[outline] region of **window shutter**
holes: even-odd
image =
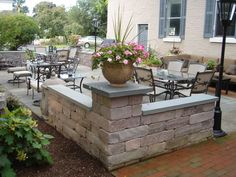
[[[159,38],[163,38],[165,37],[166,23],[165,17],[166,9],[166,0],[160,0],[160,10],[159,25]]]
[[[187,4],[186,6],[186,0],[182,0],[181,5],[181,14],[180,29],[180,35],[181,39],[184,39],[185,31],[186,16],[186,8]]]
[[[205,19],[204,34],[204,38],[208,38],[213,37],[213,28],[214,24],[215,10],[215,6],[216,0],[206,0],[206,4]]]

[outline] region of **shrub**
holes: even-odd
[[[158,67],[162,65],[162,61],[158,58],[158,56],[157,52],[153,49],[150,48],[149,51],[149,55],[148,59],[144,61],[144,65],[145,64],[149,66],[158,66]]]
[[[8,95],[6,99],[6,105],[9,111],[12,111],[21,107],[21,103],[19,101],[16,97],[12,95]]]
[[[6,14],[0,14],[0,48],[5,49],[15,50],[19,47],[23,45],[25,45],[31,42],[35,39],[35,36],[39,33],[39,29],[37,24],[33,19],[32,17],[27,16],[23,14],[15,13],[8,13]]]
[[[68,42],[70,46],[76,46],[79,38],[81,37],[78,35],[70,35],[68,38]]]
[[[212,70],[215,68],[217,63],[215,62],[217,61],[212,60],[208,60],[207,63],[207,69]]]
[[[49,140],[53,137],[52,136],[44,134],[37,129],[37,122],[31,118],[31,112],[27,109],[22,107],[17,109],[10,112],[9,110],[5,109],[5,115],[2,115],[0,119],[0,160],[1,158],[0,165],[0,173],[2,177],[15,177],[16,175],[13,168],[12,169],[12,164],[18,163],[26,165],[40,164],[44,163],[51,164],[52,162],[51,156],[45,148],[45,146],[49,144]]]

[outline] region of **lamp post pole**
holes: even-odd
[[[222,113],[220,105],[221,97],[222,83],[223,73],[224,65],[225,47],[226,40],[227,28],[227,24],[223,24],[223,36],[222,45],[221,56],[219,68],[219,73],[218,82],[216,87],[216,91],[215,95],[218,97],[218,101],[216,103],[214,117],[214,126],[213,128],[214,132],[214,136],[217,137],[221,137],[226,135],[226,134],[221,128]]]
[[[97,51],[97,27],[95,25],[95,54]]]

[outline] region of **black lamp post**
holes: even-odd
[[[97,50],[97,35],[98,25],[98,21],[96,17],[93,19],[94,32],[95,40],[95,53]]]
[[[215,137],[221,137],[226,135],[226,133],[221,129],[221,125],[222,113],[220,106],[221,97],[222,81],[224,65],[225,45],[226,41],[227,27],[229,26],[233,19],[235,13],[236,5],[236,0],[218,0],[217,3],[217,5],[220,17],[220,20],[222,24],[223,28],[223,35],[222,46],[221,57],[219,67],[219,75],[218,82],[215,95],[219,98],[217,102],[215,107],[214,122],[214,126],[213,128]]]

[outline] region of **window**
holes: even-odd
[[[186,0],[160,0],[160,15],[159,32],[159,36],[160,38],[171,37],[179,37],[183,38],[185,31],[185,25],[186,5]]]
[[[220,20],[219,14],[217,9],[216,2],[218,0],[206,0],[206,6],[205,19],[204,36],[205,38],[220,37],[223,35],[223,31],[222,26]],[[229,27],[227,29],[227,36],[232,38],[236,38],[236,22],[235,17],[234,17],[233,21]]]
[[[168,1],[167,10],[167,36],[180,36],[180,28],[181,12],[181,0],[170,0]]]

